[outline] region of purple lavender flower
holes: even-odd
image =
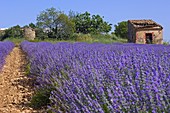
[[[129,44],[102,44],[96,43],[92,44],[82,43],[61,43],[53,44],[44,42],[39,43],[27,42],[26,41],[21,44],[22,49],[26,52],[31,66],[31,74],[35,75],[37,79],[38,87],[46,87],[51,88],[51,93],[50,97],[51,103],[49,107],[52,111],[58,112],[62,111],[74,113],[81,112],[100,113],[125,112],[130,112],[134,113],[139,112],[168,112],[170,104],[170,47],[162,45],[151,45]]]

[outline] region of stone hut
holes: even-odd
[[[24,36],[26,40],[34,40],[36,36],[35,35],[35,30],[33,28],[29,27],[25,27],[24,30]]]
[[[148,44],[163,44],[163,27],[152,20],[128,20],[128,41],[133,43]]]

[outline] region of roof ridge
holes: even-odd
[[[128,20],[128,22],[129,22],[135,27],[147,27],[151,26],[155,27],[158,26],[162,28],[164,28],[162,26],[151,19],[140,19],[138,20]]]

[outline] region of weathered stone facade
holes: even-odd
[[[148,44],[163,44],[163,27],[152,20],[128,20],[128,41],[131,42],[135,43]]]
[[[34,40],[36,36],[35,35],[35,30],[29,27],[25,27],[24,30],[24,36],[26,40]]]

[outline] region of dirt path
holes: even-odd
[[[26,60],[25,56],[22,51],[19,47],[15,47],[12,52],[8,55],[6,59],[6,63],[0,73],[0,113],[42,113],[39,111],[33,110],[33,109],[29,107],[29,101],[31,98],[32,93],[33,95],[33,89],[31,84],[31,80],[25,75]]]

